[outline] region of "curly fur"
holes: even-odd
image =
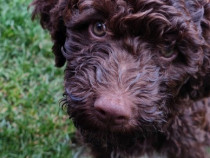
[[[50,32],[52,38],[56,67],[62,67],[66,61],[65,78],[65,97],[64,101],[68,109],[68,113],[77,128],[83,139],[90,147],[94,156],[100,158],[122,157],[135,156],[157,152],[165,154],[170,158],[206,158],[204,147],[210,144],[210,102],[208,98],[210,93],[210,0],[91,0],[35,0],[32,4],[34,8],[32,18],[39,16],[42,27]],[[114,127],[110,130],[106,129],[104,125],[97,121],[94,110],[94,102],[100,96],[111,94],[116,97],[122,96],[132,108],[132,117],[128,124],[124,125],[119,129]],[[107,27],[106,36],[98,38],[91,35],[89,27],[96,21],[104,21]],[[173,56],[168,58],[164,57],[161,52],[173,51]]]

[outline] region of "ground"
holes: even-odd
[[[51,52],[51,42],[47,33],[42,30],[37,21],[31,23],[30,16],[30,12],[27,8],[31,0],[1,0],[0,3],[0,158],[38,158],[44,157],[59,158],[66,157],[70,158],[76,155],[75,151],[71,150],[70,138],[71,138],[74,132],[73,126],[68,118],[59,106],[59,101],[62,97],[63,87],[63,69],[58,69],[54,67],[54,62],[53,55]]]

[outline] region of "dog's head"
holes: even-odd
[[[160,130],[169,116],[176,112],[177,106],[174,105],[180,97],[184,98],[197,98],[189,92],[199,89],[197,82],[209,66],[209,60],[210,26],[210,4],[208,0],[188,0],[184,2],[180,0],[72,0],[35,0],[32,4],[34,7],[33,18],[39,15],[42,26],[50,31],[53,42],[54,42],[53,51],[55,55],[56,66],[61,67],[66,63],[65,76],[65,92],[67,99],[68,112],[78,128],[90,131],[125,133],[132,131],[148,131]]]

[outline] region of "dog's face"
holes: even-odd
[[[57,66],[62,66],[66,59],[65,82],[65,87],[66,101],[69,114],[78,128],[91,132],[96,131],[100,133],[128,133],[134,131],[141,132],[145,131],[149,132],[160,131],[164,125],[172,111],[176,109],[175,104],[181,92],[185,92],[184,86],[189,80],[197,75],[204,61],[204,53],[205,37],[203,29],[205,23],[203,6],[205,2],[190,1],[182,2],[170,0],[140,0],[136,1],[126,0],[77,0],[73,1],[61,0],[60,1],[42,2],[34,1],[36,8],[35,13],[41,14],[41,21],[43,26],[51,32],[54,43],[54,50]],[[41,10],[37,6],[41,3],[43,2]]]

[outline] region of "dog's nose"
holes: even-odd
[[[94,107],[96,111],[96,116],[97,114],[98,119],[107,123],[118,125],[122,124],[128,121],[131,115],[131,111],[130,107],[125,104],[121,100],[112,98],[100,97],[102,98],[98,98],[95,102]]]

